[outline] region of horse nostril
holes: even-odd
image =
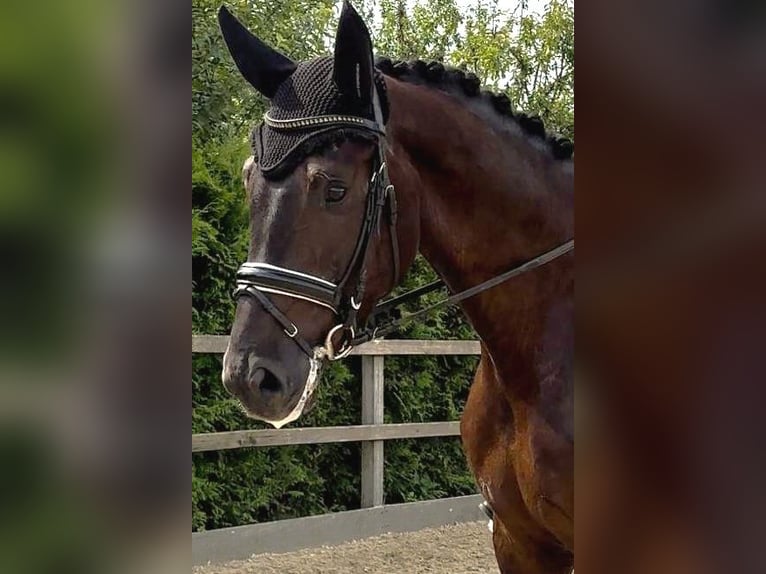
[[[263,368],[257,368],[253,374],[253,385],[260,389],[261,392],[268,393],[278,393],[282,391],[282,382],[270,371]]]

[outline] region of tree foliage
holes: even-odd
[[[540,113],[548,125],[567,136],[573,136],[573,7],[571,1],[552,0],[540,15],[527,12],[521,3],[513,11],[502,10],[497,0],[477,0],[467,6],[454,0],[366,0],[354,2],[370,23],[377,53],[400,59],[434,59],[475,72],[489,88],[506,92],[517,109]],[[227,333],[235,310],[230,296],[235,270],[247,253],[247,214],[240,174],[243,161],[249,155],[248,132],[266,110],[266,102],[240,77],[219,34],[216,15],[221,0],[193,0],[192,75],[193,135],[192,139],[193,327],[196,333]],[[359,445],[353,443],[200,453],[193,456],[193,528],[206,529],[359,507]],[[422,422],[459,419],[477,361],[473,358],[419,357],[386,359],[386,422]],[[475,489],[456,438],[387,442],[385,482],[386,501],[392,503],[471,493]],[[275,0],[268,2],[230,0],[226,4],[260,37],[296,60],[331,52],[339,6],[331,0]],[[259,423],[246,419],[220,385],[220,357],[194,356],[192,432],[208,432],[260,427]],[[295,426],[359,424],[361,418],[360,364],[353,359],[329,366],[319,387],[316,408]],[[407,338],[473,338],[458,310],[450,309],[408,327],[396,336]],[[434,277],[426,264],[419,259],[401,289],[409,289]]]

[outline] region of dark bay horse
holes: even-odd
[[[395,286],[420,250],[453,293],[470,288],[567,241],[574,234],[572,145],[567,141],[548,137],[539,119],[513,114],[507,98],[481,91],[478,77],[432,63],[396,63],[383,59],[373,68],[369,33],[354,8],[344,2],[333,56],[296,63],[254,38],[225,8],[218,14],[225,40],[242,74],[273,106],[253,134],[256,156],[245,163],[244,178],[251,210],[251,244],[248,260],[238,275],[238,304],[223,367],[223,382],[251,416],[280,426],[299,417],[317,382],[319,368],[335,346],[353,343],[354,329]],[[572,569],[574,548],[573,259],[572,253],[464,301],[461,306],[481,339],[481,358],[461,422],[463,447],[481,490],[494,511],[494,547],[501,572],[519,574],[566,573]],[[333,342],[334,334],[347,339],[343,344]]]

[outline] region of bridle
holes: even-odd
[[[290,120],[275,120],[265,114],[264,123],[274,130],[305,130],[312,127],[331,128],[357,128],[373,134],[377,141],[377,153],[373,160],[372,172],[368,186],[365,214],[352,256],[337,284],[313,275],[266,263],[246,262],[237,271],[234,297],[251,296],[258,300],[266,311],[281,325],[285,333],[311,358],[321,355],[333,361],[349,355],[359,332],[358,317],[366,286],[368,262],[372,235],[377,231],[385,213],[390,230],[393,265],[392,286],[398,285],[400,269],[399,249],[397,231],[397,204],[394,186],[390,183],[385,162],[386,142],[383,115],[376,87],[373,92],[374,121],[354,116],[336,115],[317,116]],[[343,320],[327,332],[324,348],[315,348],[301,335],[297,326],[272,303],[267,294],[276,294],[306,301],[328,309]],[[343,335],[340,348],[335,348],[334,339],[339,334]],[[356,284],[351,288],[352,278],[356,278]]]
[[[439,280],[377,305],[361,328],[358,324],[358,315],[366,288],[367,266],[373,233],[378,231],[385,212],[390,231],[393,266],[392,288],[399,283],[400,263],[397,230],[397,202],[394,188],[389,179],[385,162],[386,140],[384,122],[376,87],[373,92],[374,122],[360,117],[338,115],[309,117],[292,120],[275,120],[266,115],[263,122],[274,130],[303,130],[313,127],[342,128],[355,127],[373,133],[377,140],[377,150],[368,187],[365,215],[352,256],[341,278],[337,283],[303,272],[260,262],[246,262],[237,270],[234,297],[251,296],[281,325],[286,336],[293,340],[314,363],[323,358],[335,360],[345,357],[358,345],[389,334],[404,324],[444,306],[453,304],[474,296],[512,278],[556,259],[574,249],[574,239],[570,240],[485,282],[445,298],[435,304],[405,316],[398,314],[398,308],[404,304],[445,286],[444,282]],[[270,301],[269,294],[275,294],[309,302],[328,309],[341,319],[326,335],[323,348],[312,346],[300,333],[299,328]],[[336,349],[334,339],[340,333],[341,345]],[[355,276],[356,284],[350,289],[350,282]]]

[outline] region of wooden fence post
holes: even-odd
[[[380,355],[362,356],[362,424],[382,424],[384,420],[384,357]],[[362,442],[361,479],[361,508],[367,508],[383,505],[384,493],[384,440]]]

